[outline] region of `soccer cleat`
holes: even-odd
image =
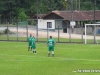
[[[35,54],[37,54],[37,52],[35,50]]]

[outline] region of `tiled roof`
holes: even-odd
[[[76,21],[83,21],[90,20],[94,20],[94,11],[90,10],[92,11],[73,11],[73,14],[72,11],[53,11],[43,16],[42,18],[44,18],[51,14],[52,13],[53,13],[63,18],[63,19],[71,21],[72,19],[72,13],[73,15],[73,20]],[[95,13],[95,20],[100,20],[100,10],[96,10]]]
[[[43,17],[42,16],[46,15],[44,14],[38,14],[38,17],[39,19]],[[37,17],[36,13],[35,15],[31,16],[31,19],[36,19]]]

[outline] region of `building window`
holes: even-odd
[[[47,28],[52,28],[52,22],[47,22]]]

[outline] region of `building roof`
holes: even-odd
[[[65,20],[67,20],[71,21],[72,19],[72,13],[73,15],[73,20],[76,21],[81,21],[94,20],[94,11],[93,10],[89,11],[73,11],[73,14],[72,11],[53,11],[49,13],[47,13],[47,14],[42,16],[43,19],[48,16],[52,14],[53,14],[57,15],[61,17]],[[100,10],[96,10],[95,13],[95,20],[100,20]]]
[[[46,14],[38,14],[38,19],[41,19],[43,15],[44,16]],[[37,18],[37,14],[34,15],[29,18],[33,19],[36,19]]]

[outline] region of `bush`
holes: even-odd
[[[5,29],[4,32],[4,34],[10,33],[10,30],[9,29]]]
[[[28,25],[36,25],[36,21],[32,20],[26,20],[28,21]]]
[[[0,32],[0,35],[2,35],[2,32]]]

